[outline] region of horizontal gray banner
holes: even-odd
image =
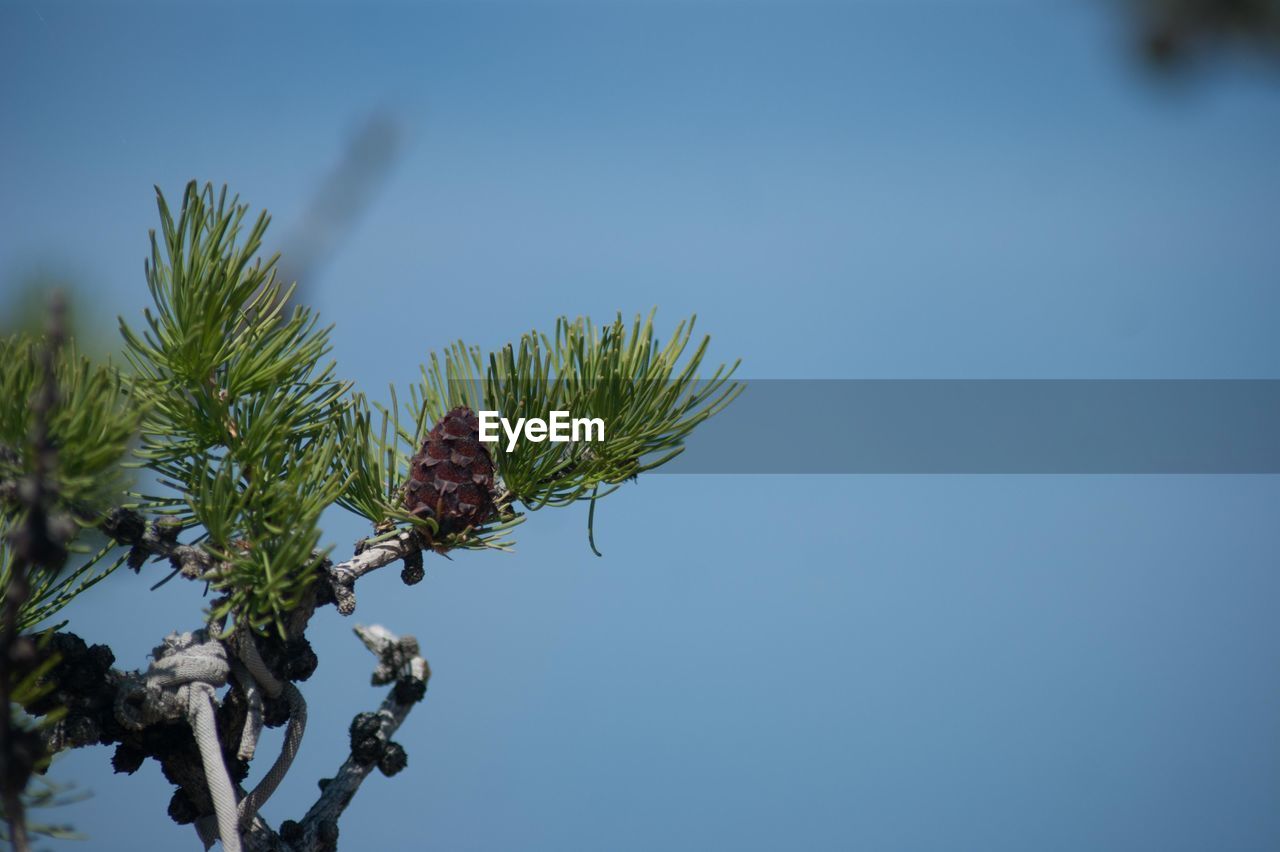
[[[746,380],[744,393],[724,411],[699,426],[689,438],[685,452],[658,471],[668,473],[883,473],[950,474],[997,473],[1034,474],[1280,473],[1280,380]]]

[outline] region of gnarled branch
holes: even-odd
[[[199,546],[182,544],[177,541],[179,529],[160,521],[149,521],[140,513],[132,509],[116,508],[107,513],[99,523],[100,529],[113,539],[132,548],[128,564],[137,569],[151,556],[168,559],[173,568],[189,579],[213,579],[218,575],[218,564],[209,553]],[[321,564],[326,590],[342,615],[350,615],[355,609],[354,584],[360,577],[396,561],[404,560],[406,568],[403,577],[408,584],[421,580],[421,564],[422,544],[417,535],[410,531],[402,531],[384,539],[358,542],[354,556],[337,565],[326,559]]]
[[[375,624],[369,628],[357,626],[354,631],[379,660],[371,679],[374,685],[395,684],[376,712],[358,714],[350,725],[351,753],[333,778],[321,780],[321,795],[300,822],[288,821],[281,825],[280,837],[297,852],[326,852],[335,848],[338,834],[337,821],[363,782],[375,766],[388,776],[398,773],[408,763],[403,747],[390,740],[416,703],[424,696],[431,669],[420,654],[417,640],[411,635],[400,637]]]

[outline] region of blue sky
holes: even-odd
[[[0,284],[10,296],[35,274],[75,281],[83,318],[109,326],[147,304],[141,272],[156,183],[175,196],[189,178],[228,183],[287,235],[353,132],[376,109],[397,121],[404,140],[385,187],[309,288],[333,332],[340,371],[371,393],[411,380],[425,354],[457,337],[491,347],[566,313],[607,317],[659,307],[663,322],[697,311],[718,359],[743,358],[747,378],[1277,378],[1280,81],[1232,66],[1183,82],[1156,81],[1132,59],[1122,22],[1095,3],[689,3],[190,6],[9,2],[0,7]],[[1265,850],[1280,844],[1280,637],[1275,478],[1257,476],[653,476],[602,503],[596,529],[604,560],[587,551],[584,510],[540,511],[519,530],[519,553],[429,561],[426,582],[406,590],[392,571],[362,584],[356,621],[418,634],[435,673],[428,698],[400,732],[410,767],[395,779],[372,777],[341,823],[351,848],[459,850],[846,849],[889,850]],[[300,815],[340,761],[348,720],[381,700],[349,622],[326,610],[311,628],[322,666],[305,688],[312,715],[301,758],[265,811],[273,822]],[[87,750],[55,764],[94,796],[60,813],[105,849],[193,847],[195,836],[163,815],[170,791],[155,765],[113,779],[107,750]],[[192,587],[123,575],[76,603],[71,626],[136,668],[164,632],[194,626],[203,604]],[[340,551],[364,532],[354,519],[335,513],[325,531]]]

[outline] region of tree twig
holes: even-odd
[[[338,610],[343,615],[350,615],[355,609],[354,583],[361,577],[377,569],[400,560],[412,561],[422,553],[422,543],[415,533],[405,531],[385,540],[374,543],[360,542],[357,546],[357,553],[350,559],[344,562],[328,566],[326,570]]]
[[[359,714],[351,724],[351,753],[333,778],[321,781],[321,795],[300,822],[289,821],[281,825],[280,837],[297,852],[326,852],[335,848],[337,840],[337,820],[349,804],[363,782],[376,766],[386,775],[392,775],[403,769],[407,761],[403,748],[391,740],[415,704],[423,698],[430,675],[430,670],[413,635],[397,636],[381,626],[375,625],[367,628],[357,625],[355,632],[379,661],[371,679],[374,685],[395,684],[376,712]]]
[[[167,558],[173,568],[189,579],[210,579],[217,576],[219,565],[207,551],[197,545],[180,544],[177,540],[178,528],[159,522],[146,520],[140,513],[132,509],[116,508],[107,513],[99,523],[100,529],[115,540],[134,549],[128,563],[138,569],[149,556]],[[422,543],[414,532],[402,531],[385,540],[358,542],[356,553],[348,560],[335,564],[326,559],[321,565],[327,591],[341,614],[350,615],[355,609],[354,583],[361,577],[377,569],[400,560],[412,561],[422,553]]]

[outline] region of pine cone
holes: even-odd
[[[479,423],[476,413],[466,407],[457,407],[444,416],[430,431],[421,449],[412,459],[409,479],[405,491],[405,505],[415,516],[435,519],[442,535],[479,525],[490,519],[495,510],[493,499],[494,469],[492,458],[479,439]]]

